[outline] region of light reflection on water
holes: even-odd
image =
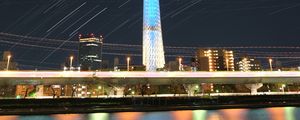
[[[20,116],[0,116],[0,120],[300,120],[300,108],[296,107],[275,107],[273,108],[251,109],[231,109],[209,110],[190,110],[180,111],[158,112],[131,112],[109,113],[102,113],[80,114],[68,114],[46,115]]]

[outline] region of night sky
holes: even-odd
[[[135,64],[141,64],[141,57],[137,55],[142,53],[138,47],[130,47],[130,45],[142,45],[142,32],[143,0],[36,0],[0,0],[0,51],[9,50],[13,52],[14,60],[20,63],[21,67],[29,69],[37,68],[42,69],[57,69],[65,60],[70,54],[77,55],[77,48],[78,34],[84,34],[91,33],[104,35],[105,42],[113,45],[104,47],[104,59],[111,60],[115,56],[124,57],[124,54],[132,54],[135,58]],[[161,12],[164,46],[188,47],[235,46],[299,46],[300,34],[300,0],[161,0]],[[180,51],[175,53],[170,50],[166,50],[166,54],[181,55]],[[300,52],[299,48],[294,51],[288,49],[281,52]],[[116,44],[123,44],[127,47],[121,47]],[[187,52],[193,49],[186,48]]]

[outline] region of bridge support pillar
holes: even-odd
[[[107,97],[108,96],[113,96],[114,94],[114,87],[108,87],[106,90]]]
[[[117,96],[119,97],[123,97],[124,95],[124,93],[125,87],[114,87],[114,91],[115,91]]]
[[[42,97],[43,95],[44,86],[42,85],[37,85],[36,88],[36,96],[38,97]]]
[[[111,87],[107,88],[107,92],[108,96],[116,96],[120,97],[124,96],[124,93],[125,87],[119,86],[113,86],[115,87]]]
[[[186,93],[187,91],[188,96],[193,96],[195,94],[195,90],[199,87],[198,86],[197,84],[185,84],[182,86],[184,86]]]
[[[247,84],[245,85],[247,88],[251,90],[251,94],[257,94],[257,90],[263,86],[263,84],[261,83],[256,83],[254,84]]]

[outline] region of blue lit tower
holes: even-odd
[[[157,68],[163,68],[165,63],[164,50],[163,46],[162,33],[161,27],[160,12],[159,0],[144,0],[143,29],[143,63],[146,67],[146,71],[156,71]]]

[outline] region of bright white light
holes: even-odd
[[[60,88],[60,85],[52,85],[53,88]]]
[[[67,67],[64,67],[63,70],[66,71],[67,69]]]

